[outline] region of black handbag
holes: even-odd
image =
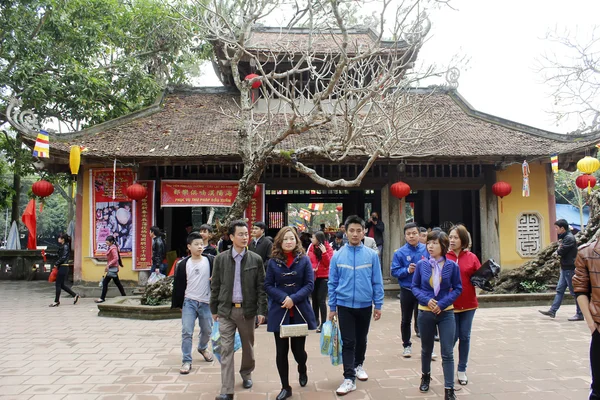
[[[470,279],[472,284],[477,287],[483,290],[488,291],[494,291],[491,281],[499,276],[501,269],[500,265],[496,263],[493,259],[489,259],[472,275]]]

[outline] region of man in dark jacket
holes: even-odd
[[[253,385],[251,375],[255,367],[254,353],[253,349],[254,343],[255,319],[257,315],[259,324],[263,323],[267,308],[264,286],[265,271],[261,257],[257,254],[246,250],[249,239],[247,224],[243,221],[232,221],[228,229],[229,237],[233,244],[232,248],[219,254],[215,259],[211,283],[210,309],[214,320],[219,322],[219,330],[221,337],[221,374],[222,382],[221,393],[215,400],[224,400],[233,399],[235,378],[234,373],[234,340],[236,329],[239,333],[242,344],[242,357],[240,371],[244,388],[249,389]]]
[[[265,266],[270,258],[272,249],[272,241],[265,236],[266,226],[265,222],[257,221],[253,223],[251,234],[252,234],[252,239],[249,244],[248,247],[249,250],[261,256],[262,259]]]
[[[163,261],[165,257],[166,253],[165,245],[162,237],[162,233],[161,229],[157,226],[152,226],[150,229],[150,236],[152,239],[152,265],[150,273],[155,272],[160,273],[166,276],[166,265]]]
[[[561,267],[559,280],[556,289],[557,293],[549,310],[545,311],[539,310],[541,314],[554,318],[556,313],[561,305],[565,290],[568,286],[571,295],[575,296],[572,280],[574,275],[575,265],[575,260],[577,256],[577,243],[575,237],[571,232],[567,221],[563,219],[559,219],[554,223],[559,239],[559,247],[556,253],[560,258],[560,263]],[[581,321],[585,319],[576,301],[576,314],[567,320],[571,321]]]
[[[172,308],[180,308],[182,312],[182,366],[180,370],[180,374],[189,374],[192,366],[192,347],[194,327],[197,318],[199,322],[200,334],[198,350],[206,362],[213,362],[213,357],[208,348],[208,344],[212,331],[212,317],[209,305],[210,299],[210,280],[214,256],[210,255],[203,256],[204,245],[201,235],[195,231],[188,235],[187,244],[190,256],[184,258],[176,264],[173,285]]]
[[[383,246],[383,241],[384,223],[380,220],[377,212],[372,212],[371,217],[366,223],[367,234],[366,236],[374,239],[377,246],[379,256],[381,261],[382,250]]]

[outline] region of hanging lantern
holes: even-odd
[[[81,157],[81,147],[78,145],[72,145],[70,148],[69,162],[71,173],[73,176],[73,180],[72,187],[73,185],[72,197],[75,198],[76,188],[76,177],[78,173],[80,165]]]
[[[576,186],[582,190],[587,188],[588,190],[588,194],[591,193],[591,188],[595,186],[597,182],[595,177],[591,175],[584,174],[576,178]]]
[[[37,196],[42,198],[50,196],[54,191],[54,186],[49,182],[45,180],[41,180],[36,182],[32,185],[32,192]]]
[[[138,183],[135,183],[127,187],[126,191],[126,195],[130,198],[137,201],[144,199],[147,195],[147,188]]]
[[[503,213],[503,204],[502,200],[503,198],[511,193],[512,189],[511,185],[509,183],[502,181],[500,181],[492,185],[492,192],[501,199],[501,213]]]
[[[401,181],[400,181],[391,185],[390,190],[391,194],[395,197],[399,199],[401,199],[409,195],[411,190],[409,185]]]
[[[577,162],[577,169],[583,173],[586,174],[591,174],[598,170],[600,167],[600,161],[593,157],[587,156]]]
[[[339,205],[335,207],[336,211],[341,212],[343,209],[342,205]]]
[[[262,81],[258,80],[254,82],[251,84],[252,89],[257,89],[262,86]],[[255,78],[259,77],[259,75],[253,73],[246,76],[244,80],[249,81]]]

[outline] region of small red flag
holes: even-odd
[[[36,229],[36,219],[35,200],[31,199],[26,208],[22,216],[22,220],[25,225],[29,231],[28,241],[27,248],[31,250],[35,250],[37,246],[37,242],[36,238],[37,234]]]

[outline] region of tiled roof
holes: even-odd
[[[99,125],[64,138],[51,140],[51,154],[68,153],[70,144],[85,145],[89,150],[83,157],[131,159],[152,158],[192,158],[198,161],[240,160],[236,132],[240,126],[234,116],[237,112],[236,94],[222,89],[211,88],[181,91],[166,95],[161,103],[140,113]],[[419,149],[395,149],[409,158],[416,152],[427,152],[431,158],[479,158],[481,162],[509,159],[531,159],[547,156],[553,153],[569,153],[591,148],[600,138],[592,135],[577,137],[556,134],[521,125],[473,110],[455,91],[435,93],[430,99],[443,106],[453,123],[451,130],[435,139],[435,144],[430,143]],[[305,145],[318,143],[332,126],[289,137],[278,146],[282,149],[293,149]],[[364,139],[363,144],[370,149],[374,144]]]

